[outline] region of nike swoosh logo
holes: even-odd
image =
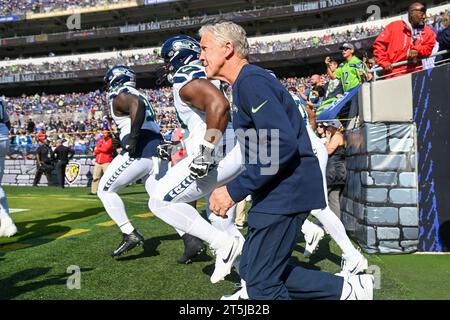
[[[256,108],[252,107],[252,113],[256,113],[269,101],[267,100],[265,101],[257,107]]]
[[[308,243],[309,246],[311,246],[315,240],[317,236],[318,235],[314,234],[313,239],[309,242]]]
[[[224,259],[223,260],[224,263],[228,263],[229,260],[233,251],[234,245],[234,243],[233,243],[229,253],[227,257]]]
[[[359,266],[359,264],[358,264],[349,272],[353,274],[355,271]]]

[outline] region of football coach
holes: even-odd
[[[233,22],[222,22],[214,25],[204,25],[199,32],[201,39],[201,54],[200,59],[205,67],[208,78],[216,79],[231,84],[233,97],[232,116],[233,125],[245,159],[251,158],[255,161],[245,161],[245,170],[237,177],[226,185],[215,190],[210,198],[209,207],[216,215],[224,216],[229,208],[251,194],[253,201],[248,220],[248,231],[240,262],[240,275],[246,281],[248,297],[253,300],[300,299],[340,299],[343,294],[344,278],[324,272],[311,270],[287,265],[296,244],[301,226],[311,210],[326,207],[319,164],[314,153],[302,118],[291,96],[278,80],[269,72],[248,62],[249,45],[243,28]],[[272,154],[278,152],[277,169],[268,174],[266,169],[275,164],[262,161],[267,155],[261,154],[263,144]],[[246,144],[246,136],[254,136],[257,140]],[[257,153],[252,155],[255,151],[255,145],[259,146]],[[246,134],[253,130],[255,134]]]

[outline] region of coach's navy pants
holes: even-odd
[[[240,262],[240,275],[246,282],[249,298],[254,300],[301,299],[340,299],[343,286],[343,278],[326,272],[310,270],[297,266],[287,265],[290,259],[298,238],[301,226],[309,213],[301,213],[289,215],[274,215],[250,211],[248,221],[248,231]]]

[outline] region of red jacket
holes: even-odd
[[[425,25],[424,29],[417,36],[415,43],[413,43],[412,32],[413,29],[407,18],[399,21],[395,21],[387,25],[382,33],[378,36],[373,45],[374,51],[374,55],[376,56],[378,65],[384,68],[389,63],[393,64],[394,63],[407,60],[408,55],[411,49],[418,51],[418,58],[425,58],[431,55],[436,42],[436,37],[434,32],[429,26]],[[396,73],[394,72],[405,71],[390,77],[397,76],[412,72],[420,69],[411,70],[414,67],[422,66],[421,60],[415,63],[394,68],[391,72],[385,71],[385,74]]]
[[[107,137],[107,138],[99,140],[94,150],[94,154],[96,155],[96,163],[100,164],[109,163],[113,160],[113,150],[112,139],[111,137]]]

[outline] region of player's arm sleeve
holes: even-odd
[[[387,52],[389,44],[391,40],[391,25],[387,25],[389,26],[386,26],[383,32],[379,34],[379,35],[376,39],[373,45],[373,51],[374,55],[377,59],[377,64],[382,67],[385,68],[387,64],[391,63],[388,56],[388,52]]]
[[[425,58],[431,55],[435,46],[436,42],[436,37],[433,31],[430,30],[429,32],[425,32],[425,35],[423,41],[419,42],[415,45],[414,45],[410,48],[418,51],[418,57],[421,58]]]
[[[262,135],[256,141],[243,145],[244,139],[239,132],[236,132],[241,147],[245,152],[246,158],[250,160],[249,163],[245,163],[245,170],[236,178],[227,184],[227,189],[233,201],[237,202],[242,200],[248,195],[263,189],[268,184],[285,168],[289,165],[290,160],[298,153],[297,136],[292,127],[285,111],[283,110],[281,93],[275,91],[268,80],[260,76],[249,77],[243,81],[239,89],[240,95],[240,103],[238,115],[244,119],[248,119],[247,123],[241,122],[243,129],[256,129],[256,134]],[[265,153],[273,156],[278,149],[278,157],[268,163],[262,163],[262,159],[261,146],[266,148]],[[239,115],[240,111],[246,114],[243,116]],[[267,135],[264,135],[264,129],[267,130]]]

